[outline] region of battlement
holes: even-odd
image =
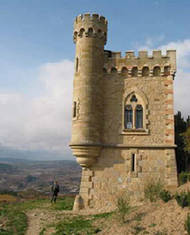
[[[82,14],[76,17],[75,21],[75,25],[76,24],[84,22],[91,22],[93,21],[95,23],[99,23],[107,25],[107,21],[105,17],[98,14],[94,14],[87,13],[83,14]]]
[[[117,52],[107,51],[104,52],[105,58],[104,71],[106,71],[109,73],[116,72],[129,71],[129,75],[133,69],[134,67],[137,71],[138,76],[140,76],[141,72],[143,73],[143,69],[145,69],[147,75],[147,71],[150,71],[150,76],[154,74],[154,68],[156,68],[160,70],[160,75],[172,74],[174,75],[176,71],[176,51],[174,50],[168,50],[167,49],[166,54],[163,54],[161,50],[153,50],[151,55],[148,54],[148,51],[140,51],[138,52],[138,56],[136,56],[134,51],[129,51],[125,52],[125,56],[123,57],[121,56],[121,52]]]
[[[123,57],[121,56],[121,52],[116,52],[105,50],[105,55],[109,52],[111,52],[111,56],[108,56],[114,58],[119,58],[124,59],[122,58],[132,59],[130,58],[135,59],[148,58],[152,59],[157,58],[159,58],[174,57],[175,59],[176,54],[176,50],[168,50],[167,49],[166,54],[163,54],[161,50],[154,50],[152,51],[152,55],[148,55],[148,51],[145,50],[141,51],[138,52],[138,56],[135,56],[135,52],[133,51],[126,51],[125,53],[125,57]]]
[[[89,37],[94,37],[99,38],[104,40],[104,43],[106,43],[107,37],[107,21],[104,17],[97,14],[93,14],[87,13],[85,14],[84,14],[77,16],[74,22],[74,28],[73,39],[75,43],[79,36],[80,38],[84,36]]]

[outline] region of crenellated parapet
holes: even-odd
[[[77,16],[75,20],[74,25],[73,39],[75,43],[79,38],[86,37],[93,37],[101,39],[105,42],[103,43],[106,44],[107,36],[107,21],[104,17],[97,14],[91,14],[87,13],[82,15]]]
[[[116,73],[116,72],[120,73],[125,74],[132,77],[145,76],[145,77],[150,76],[166,76],[170,75],[174,76],[176,71],[176,51],[174,50],[167,50],[165,55],[162,54],[161,50],[154,50],[151,56],[149,56],[147,51],[139,51],[137,56],[136,57],[134,51],[128,51],[125,53],[125,57],[122,57],[120,52],[105,51],[104,54],[105,55],[104,72],[111,73]]]

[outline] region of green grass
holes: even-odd
[[[190,235],[190,212],[187,216],[187,218],[185,222],[185,229],[189,235]]]
[[[0,229],[0,234],[3,235],[24,235],[26,231],[28,226],[26,212],[36,208],[45,208],[55,210],[71,210],[73,205],[74,199],[75,198],[69,197],[65,197],[62,199],[58,199],[56,204],[51,205],[50,200],[46,199],[31,200],[27,200],[22,202],[8,203],[0,203],[0,224],[5,224],[5,226],[4,227]]]
[[[86,219],[85,217],[81,216],[75,216],[77,217],[68,218],[58,223],[55,228],[56,228],[56,233],[55,231],[54,235],[67,235],[71,234],[76,235],[82,235],[80,234],[86,235],[90,235],[95,234],[100,231],[101,231],[100,229],[94,226],[93,225],[93,219]]]
[[[148,226],[150,227],[155,227],[157,225],[153,223]]]
[[[44,227],[40,232],[39,235],[44,235],[44,234],[46,230]]]
[[[71,235],[69,234],[78,235],[89,235],[96,234],[102,230],[100,224],[98,227],[94,225],[94,222],[104,218],[106,219],[111,218],[114,213],[115,212],[106,212],[108,213],[97,214],[89,216],[67,216],[62,220],[59,222],[55,224],[52,224],[46,227],[51,227],[55,228],[55,233],[52,234],[56,235]],[[40,234],[43,235],[43,234],[44,233]]]
[[[108,212],[106,213],[99,214],[93,215],[93,217],[94,219],[105,218],[111,217],[114,213],[115,212]]]
[[[98,227],[94,225],[94,222],[104,218],[106,219],[111,218],[114,213],[115,212],[106,212],[108,213],[97,214],[86,217],[87,216],[77,216],[71,217],[73,216],[68,216],[63,220],[56,224],[53,224],[49,227],[54,227],[56,231],[54,234],[55,235],[71,235],[69,234],[78,235],[89,235],[96,234],[101,231],[101,226]]]
[[[74,201],[74,197],[63,197],[63,198],[56,200],[58,201],[54,204],[55,203],[52,203],[52,207],[51,208],[55,210],[72,210]]]
[[[14,208],[4,207],[5,208],[1,208],[0,215],[0,221],[6,221],[6,225],[4,229],[3,227],[3,230],[0,230],[0,234],[3,235],[9,234],[10,235],[24,235],[27,228],[27,217],[25,213]]]

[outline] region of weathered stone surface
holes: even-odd
[[[74,211],[78,211],[84,208],[84,205],[82,197],[79,195],[78,194],[75,198],[75,200],[73,208]]]
[[[105,18],[97,15],[86,14],[76,18],[74,26],[74,41],[76,44],[76,56],[73,101],[73,106],[74,110],[73,114],[71,148],[79,163],[83,167],[80,192],[85,208],[114,208],[118,192],[124,190],[128,192],[133,201],[141,200],[144,194],[144,186],[148,181],[161,179],[167,187],[174,188],[177,186],[177,178],[175,156],[174,133],[173,98],[173,79],[176,69],[176,52],[169,49],[164,57],[160,51],[153,51],[151,58],[146,51],[141,51],[137,58],[133,52],[126,52],[126,57],[121,57],[121,52],[104,51],[104,47],[107,37],[107,22]],[[133,111],[133,118],[130,129],[125,128],[124,121],[125,106],[130,104]],[[136,128],[136,108],[139,103],[143,110],[143,120],[141,129]],[[134,94],[136,99],[131,101]]]

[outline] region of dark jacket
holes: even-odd
[[[59,185],[57,184],[53,184],[51,190],[55,196],[56,195],[59,193]]]

